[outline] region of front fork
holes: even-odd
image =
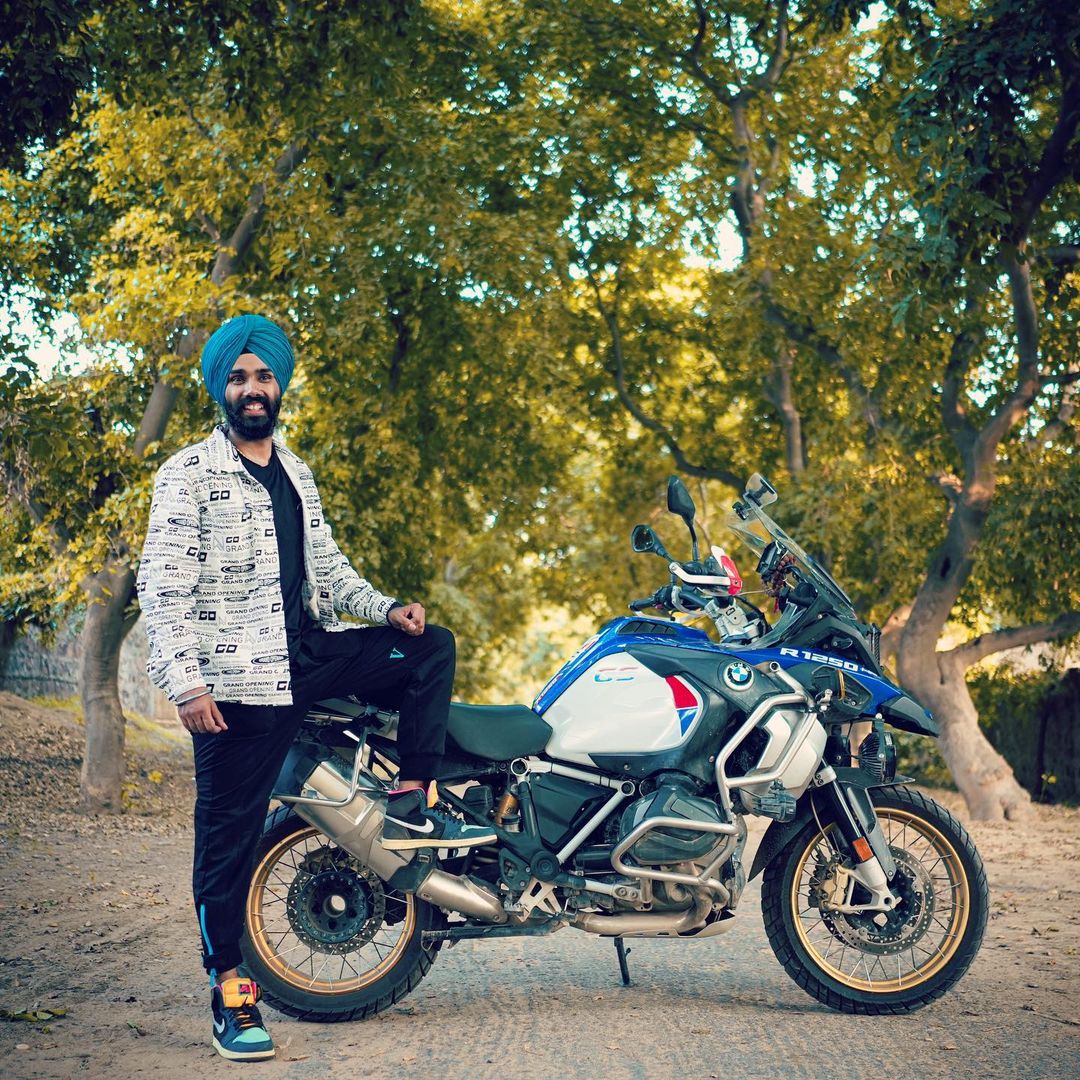
[[[836,773],[831,765],[824,765],[814,777],[813,785],[823,798],[827,817],[832,820],[839,835],[838,848],[852,860],[851,868],[837,868],[834,892],[824,906],[833,911],[852,914],[867,911],[891,911],[900,900],[888,886],[896,873],[896,865],[866,789],[838,783]],[[852,894],[857,883],[872,895],[868,903],[852,904]]]

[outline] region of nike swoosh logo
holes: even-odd
[[[393,822],[418,833],[430,833],[434,831],[434,824],[430,819],[425,821],[425,825],[422,827],[413,823],[398,819],[387,814],[384,819]]]
[[[394,648],[389,655],[389,659],[397,659],[404,658],[405,654],[401,652],[396,648]]]
[[[213,1026],[216,1033],[220,1034],[224,1032],[226,1025],[224,1019],[222,1019],[219,1024],[219,1021],[215,1019],[213,1023]]]

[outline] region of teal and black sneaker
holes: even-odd
[[[274,1044],[263,1023],[257,1004],[260,992],[255,982],[247,978],[231,978],[212,988],[213,1034],[213,1046],[220,1055],[230,1060],[243,1061],[262,1060],[275,1056]]]
[[[463,849],[495,842],[497,837],[492,829],[481,826],[469,825],[448,814],[428,807],[425,793],[418,789],[391,796],[386,806],[381,842],[384,848],[392,850],[410,850],[424,848]]]

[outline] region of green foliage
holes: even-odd
[[[925,267],[931,271],[960,263],[994,272],[986,257],[997,244],[1024,241],[1024,215],[1041,162],[1034,148],[1044,146],[1058,119],[1063,74],[1077,63],[1080,44],[1080,14],[1074,5],[1019,5],[1008,0],[977,3],[966,20],[928,19],[913,43],[925,56],[921,77],[900,104],[901,138],[906,153],[919,162],[915,194],[925,232]],[[1075,186],[1066,185],[1051,193],[1048,214],[1064,219],[1076,204]]]
[[[96,39],[85,22],[85,5],[69,0],[4,0],[0,5],[0,23],[6,28],[0,47],[0,99],[5,102],[3,127],[0,131],[0,166],[18,165],[30,145],[55,139],[69,129],[74,98],[91,80],[99,57]]]
[[[897,773],[910,776],[918,783],[924,786],[956,790],[952,774],[940,751],[937,741],[929,738],[892,730],[897,752]]]
[[[38,615],[78,599],[81,583],[108,558],[136,561],[154,467],[169,453],[204,434],[215,418],[190,355],[196,338],[236,311],[260,311],[289,325],[300,362],[283,410],[283,433],[315,469],[341,546],[380,588],[422,601],[460,637],[460,693],[476,697],[551,674],[552,648],[574,644],[552,610],[603,620],[656,586],[661,564],[629,553],[627,534],[637,519],[655,524],[676,552],[686,546],[681,526],[661,511],[673,442],[711,478],[695,482],[704,530],[719,543],[733,488],[719,476],[764,470],[782,490],[779,519],[824,558],[867,615],[881,620],[916,593],[949,508],[927,477],[958,472],[961,455],[941,420],[942,383],[959,332],[973,331],[980,345],[963,387],[969,419],[980,425],[1009,394],[1016,368],[1013,310],[997,261],[1054,118],[1063,69],[1075,57],[1075,18],[1060,5],[900,5],[869,21],[864,3],[792,4],[782,65],[773,65],[779,6],[757,0],[729,4],[412,2],[306,4],[123,0],[55,33],[80,35],[94,68],[66,121],[15,135],[28,154],[0,173],[0,272],[43,323],[55,311],[75,313],[97,363],[35,380],[13,338],[0,380],[0,462],[35,498],[0,525],[1,604]],[[989,620],[1042,618],[1080,603],[1071,493],[1080,494],[1072,421],[1041,442],[1031,437],[1057,421],[1078,333],[1075,271],[1038,253],[1079,240],[1076,184],[1059,183],[1031,226],[1032,267],[1046,370],[1056,375],[1002,445],[988,531],[953,617],[981,630]],[[179,389],[167,435],[138,458],[131,447],[156,383]],[[252,205],[259,207],[250,245],[230,247]],[[792,409],[801,423],[801,468],[788,445]],[[620,372],[627,397],[652,424],[631,416],[616,390]],[[789,365],[790,401],[781,392],[782,361]]]

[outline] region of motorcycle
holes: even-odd
[[[889,727],[932,737],[939,733],[934,718],[882,672],[878,628],[858,621],[851,600],[830,574],[766,513],[776,490],[756,473],[735,505],[728,525],[755,553],[764,591],[774,602],[774,624],[744,593],[736,565],[720,547],[700,558],[691,496],[677,477],[668,480],[668,508],[689,526],[692,559],[673,560],[649,526],[635,526],[631,547],[666,560],[671,580],[590,638],[541,691],[532,706],[452,704],[439,793],[443,809],[495,830],[497,843],[468,850],[390,851],[380,845],[385,796],[397,771],[394,713],[353,699],[330,699],[311,707],[283,768],[250,881],[242,946],[247,967],[274,1008],[309,1021],[370,1018],[416,988],[444,944],[469,939],[546,935],[567,927],[614,939],[623,982],[629,982],[625,938],[664,937],[692,943],[730,930],[746,881],[762,874],[761,901],[767,935],[776,957],[801,988],[835,1010],[866,1014],[911,1012],[940,997],[961,978],[979,950],[989,907],[983,865],[966,831],[944,807],[904,785]],[[743,863],[749,814],[770,820],[748,871]],[[710,618],[719,640],[689,622]],[[867,732],[852,753],[852,730]]]

